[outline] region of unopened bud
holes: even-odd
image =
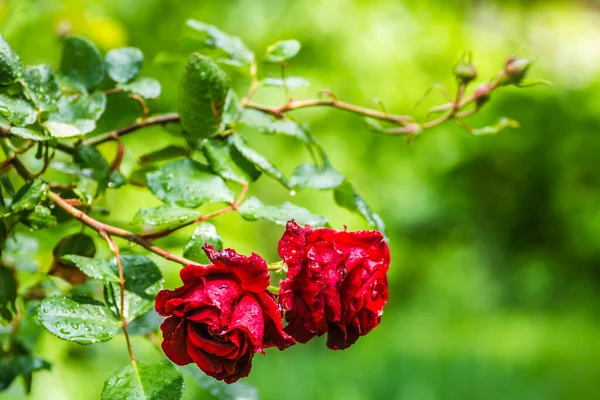
[[[469,61],[462,60],[456,64],[453,70],[453,73],[460,84],[465,84],[465,85],[477,78],[477,72],[473,64]]]
[[[510,84],[519,85],[526,75],[531,65],[531,60],[524,58],[520,58],[510,57],[506,62],[504,70],[501,75],[500,84],[506,85]]]
[[[475,92],[473,96],[477,107],[478,108],[485,104],[490,98],[490,94],[493,88],[492,84],[487,83],[489,84],[483,84],[478,87]]]

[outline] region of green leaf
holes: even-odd
[[[11,322],[16,311],[15,303],[17,295],[17,283],[13,274],[8,268],[0,265],[0,322],[5,325]]]
[[[202,150],[213,171],[225,179],[241,183],[248,183],[257,179],[262,173],[238,151],[236,147],[231,144],[230,135],[226,137],[220,137],[205,139],[202,143]]]
[[[120,328],[120,324],[105,305],[91,298],[80,296],[71,298],[63,296],[55,296],[47,298],[41,302],[37,310],[37,320],[49,331],[60,338],[82,344],[89,344],[111,340],[116,335]]]
[[[39,268],[36,259],[36,255],[39,249],[38,241],[34,238],[17,232],[15,233],[7,239],[1,255],[3,264],[14,268],[15,269],[30,272],[36,272]]]
[[[0,35],[0,85],[6,86],[17,80],[22,75],[23,69],[23,65],[18,55],[13,50],[2,35]]]
[[[240,122],[262,133],[269,134],[279,134],[293,137],[305,143],[309,143],[309,138],[305,130],[297,123],[290,120],[277,120],[272,116],[261,111],[253,109],[244,109]]]
[[[53,250],[53,256],[58,259],[68,255],[75,255],[87,257],[93,257],[96,253],[96,247],[92,238],[84,233],[75,233],[62,237]]]
[[[74,100],[69,96],[65,96],[61,97],[57,104],[58,110],[49,115],[46,125],[52,121],[67,123],[75,126],[80,130],[81,134],[85,134],[94,130],[96,126],[95,122],[101,117],[105,110],[107,101],[105,93],[100,92],[96,92],[90,95],[83,95]]]
[[[214,225],[209,223],[202,223],[195,229],[190,239],[186,245],[183,253],[184,257],[202,264],[209,264],[210,262],[204,251],[203,252],[202,247],[206,242],[214,246],[216,250],[223,250],[223,242]]]
[[[67,138],[72,137],[79,136],[83,135],[82,131],[76,126],[71,124],[55,121],[46,121],[43,125],[52,137],[61,138]]]
[[[221,177],[213,174],[208,167],[193,160],[185,159],[186,160],[175,161],[164,164],[156,171],[147,174],[148,186],[154,195],[167,204],[174,204],[182,207],[195,208],[209,202],[223,202],[232,203],[234,199],[234,194],[227,186]]]
[[[160,316],[155,310],[156,309],[151,309],[150,311],[128,324],[127,328],[129,335],[145,335],[157,331],[164,320],[164,317]]]
[[[262,62],[271,63],[280,63],[288,60],[294,57],[300,51],[301,45],[297,40],[282,40],[284,41],[279,41],[273,44],[267,48],[265,56]]]
[[[169,362],[146,363],[135,361],[135,365],[130,365],[118,371],[106,380],[104,386],[101,397],[102,400],[126,399],[145,400],[179,400],[183,396],[184,384],[183,378],[175,366]]]
[[[28,128],[14,127],[10,127],[10,133],[14,135],[22,138],[27,140],[42,141],[47,141],[50,137],[45,135],[43,132],[36,129]]]
[[[11,210],[14,212],[18,212],[26,210],[33,210],[37,204],[47,197],[48,185],[42,181],[37,179],[21,187],[15,196],[11,205]]]
[[[295,189],[301,189],[307,187],[324,190],[331,189],[339,186],[344,180],[344,176],[329,165],[327,165],[323,168],[313,164],[300,164],[293,172],[290,178],[290,184]]]
[[[98,183],[98,195],[104,192],[108,186],[111,173],[110,166],[102,154],[94,146],[77,146],[75,150],[74,159],[77,163],[79,165],[84,168],[89,168],[94,172],[94,176]]]
[[[230,140],[233,145],[239,152],[244,159],[253,164],[256,168],[280,182],[285,188],[290,188],[289,183],[281,171],[260,154],[248,146],[240,135],[232,134]]]
[[[179,226],[186,223],[192,222],[200,217],[200,212],[187,208],[183,208],[171,205],[162,205],[154,208],[143,208],[138,210],[130,223],[134,225],[142,225],[145,227],[151,227],[155,230],[159,230],[168,229]]]
[[[60,69],[62,75],[68,83],[75,87],[82,87],[88,90],[95,88],[101,82],[104,77],[104,65],[102,57],[98,49],[92,42],[85,38],[77,36],[73,36],[66,39],[64,46]]]
[[[190,19],[186,21],[186,30],[184,34],[184,38],[189,43],[186,47],[191,48],[191,51],[198,51],[207,48],[214,48],[222,50],[225,53],[233,60],[238,61],[244,64],[250,64],[254,59],[254,55],[239,38],[224,33],[214,26],[208,25],[196,20]]]
[[[192,147],[199,149],[202,139],[217,136],[229,87],[227,75],[210,59],[199,54],[193,53],[190,58],[184,70],[180,83],[178,107],[181,118],[181,123],[185,132],[185,137]]]
[[[23,354],[15,357],[15,358],[8,360],[3,360],[0,364],[0,391],[8,388],[17,376],[24,376],[36,371],[44,369],[49,370],[51,366],[49,362],[31,355]]]
[[[220,130],[224,131],[228,129],[234,128],[241,116],[243,111],[243,108],[237,95],[233,90],[229,90],[228,94],[226,98],[224,109],[220,126]]]
[[[262,219],[268,220],[280,225],[284,225],[290,220],[296,220],[297,223],[303,225],[307,224],[314,226],[328,226],[327,218],[320,216],[316,216],[312,214],[306,209],[288,202],[275,206],[264,205],[258,198],[252,197],[244,202],[238,209],[241,216],[248,221],[254,221]]]
[[[310,85],[310,82],[304,78],[295,76],[288,76],[283,79],[279,78],[265,78],[262,82],[263,85],[273,87],[284,87],[290,89],[295,89],[308,86]]]
[[[104,281],[119,282],[119,277],[112,269],[109,263],[102,260],[82,256],[73,254],[62,256],[61,261],[71,263],[77,266],[83,273],[92,278]]]
[[[519,124],[517,121],[504,117],[498,120],[495,124],[478,129],[472,129],[471,132],[474,135],[493,135],[498,133],[508,127],[513,128],[518,128]]]
[[[32,212],[27,216],[27,221],[29,226],[33,229],[37,230],[46,228],[51,227],[57,225],[56,217],[52,213],[52,212],[49,208],[42,205],[36,205]]]
[[[39,65],[26,67],[24,74],[24,82],[27,90],[25,92],[40,111],[48,111],[53,110],[56,106],[57,101],[60,96],[61,92],[59,85],[50,68],[48,65]]]
[[[6,118],[12,125],[21,126],[31,125],[37,121],[37,113],[34,107],[30,102],[23,98],[11,97],[3,93],[0,93],[0,114]]]
[[[228,384],[224,382],[215,380],[214,378],[208,376],[193,364],[192,364],[178,368],[188,375],[203,389],[217,399],[222,400],[259,400],[258,392],[256,388],[244,382],[237,382],[232,384]]]
[[[382,220],[370,207],[366,202],[358,193],[352,184],[346,181],[334,190],[334,197],[337,204],[353,212],[355,212],[363,216],[369,225],[375,228],[385,235],[385,227]]]
[[[163,286],[163,281],[161,273],[156,264],[145,256],[129,254],[122,254],[121,259],[125,281],[125,304],[124,317],[128,322],[150,311],[154,306],[156,296]],[[107,283],[107,294],[108,303],[115,314],[120,314],[120,285],[112,283]],[[115,274],[119,274],[117,262],[114,258],[110,263],[111,268]]]
[[[124,83],[129,81],[136,77],[141,69],[144,58],[142,51],[137,48],[130,47],[128,48],[124,48],[114,49],[108,52],[105,57],[105,62],[107,73],[112,80],[119,83]]]
[[[148,164],[163,161],[170,160],[176,158],[187,158],[191,153],[189,148],[174,145],[170,145],[166,147],[140,156],[139,161],[140,164]]]
[[[128,83],[120,83],[116,86],[124,91],[123,92],[136,94],[146,99],[156,99],[160,96],[161,92],[161,86],[158,80],[153,78],[145,77],[140,77]]]

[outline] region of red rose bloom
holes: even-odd
[[[325,228],[313,229],[309,226],[302,228],[293,221],[289,221],[285,232],[279,243],[279,254],[288,267],[287,278],[280,283],[280,302],[287,311],[285,315],[288,323],[284,330],[299,342],[305,343],[313,337],[328,333],[327,346],[332,349],[344,349],[355,343],[359,336],[365,335],[379,324],[383,308],[388,299],[387,275],[390,259],[389,249],[381,233],[377,231],[363,231],[353,232],[341,231]]]
[[[230,249],[217,252],[212,246],[205,244],[204,249],[213,265],[189,265],[183,268],[180,274],[184,286],[171,290],[161,290],[156,297],[156,309],[159,314],[167,317],[161,326],[164,338],[162,349],[170,360],[179,365],[194,363],[209,376],[232,383],[249,374],[254,353],[273,346],[283,349],[293,344],[294,340],[282,331],[282,314],[273,294],[267,291],[270,279],[267,265],[261,257],[254,253],[249,257],[243,256]]]

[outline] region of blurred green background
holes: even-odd
[[[295,114],[310,124],[312,132],[328,150],[334,166],[347,176],[386,223],[391,246],[390,297],[380,326],[345,352],[327,351],[323,340],[255,357],[253,372],[245,381],[257,387],[262,399],[597,399],[600,379],[600,206],[600,4],[589,1],[305,0],[186,1],[182,0],[0,0],[0,30],[27,64],[59,62],[61,47],[58,31],[86,35],[104,50],[129,44],[141,48],[147,56],[143,74],[160,79],[164,95],[150,106],[153,113],[175,111],[179,64],[152,63],[158,53],[176,49],[184,20],[193,17],[241,37],[258,55],[275,40],[296,38],[304,45],[288,73],[307,77],[313,84],[295,97],[312,98],[321,89],[332,89],[340,99],[374,107],[377,96],[388,111],[424,117],[426,107],[413,108],[434,81],[453,87],[451,69],[464,51],[471,50],[481,77],[491,76],[501,69],[507,55],[518,52],[536,60],[531,76],[552,81],[554,86],[500,90],[471,124],[479,128],[507,115],[521,122],[521,127],[494,136],[472,137],[451,122],[427,132],[407,147],[402,137],[384,137],[367,131],[358,117],[330,109],[306,110]],[[128,361],[123,338],[84,348],[44,334],[36,353],[53,363],[53,370],[35,373],[31,399],[98,399],[105,379]],[[284,229],[269,223],[251,223],[227,214],[215,222],[227,245],[246,253],[256,251],[272,262],[277,259],[276,243]],[[269,204],[289,200],[329,217],[335,227],[365,228],[363,220],[334,206],[331,193],[306,190],[293,198],[275,183],[263,177],[251,191]],[[160,203],[139,187],[109,191],[102,204],[112,208],[111,221],[128,221],[138,208]],[[288,174],[308,156],[294,141],[254,135],[250,140]],[[125,171],[133,168],[139,155],[177,140],[158,127],[126,137]],[[57,232],[42,233],[38,263],[47,269]],[[140,359],[150,361],[162,357],[143,339],[135,338],[134,348]],[[110,114],[129,106],[135,119],[136,105],[110,103],[104,128],[128,121],[111,119]],[[170,287],[178,284],[178,266],[158,260]],[[180,249],[192,230],[185,230],[161,242],[165,247]],[[262,91],[257,99],[274,105],[284,100],[282,92]],[[211,398],[191,382],[187,382],[186,399]],[[0,399],[22,399],[24,394],[18,381]],[[248,87],[241,79],[238,93],[244,94]],[[437,93],[427,103],[445,101]],[[277,70],[263,69],[264,74],[277,76]],[[113,143],[101,149],[113,155]]]

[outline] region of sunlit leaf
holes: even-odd
[[[3,93],[0,93],[0,114],[6,118],[12,125],[21,126],[21,127],[33,124],[37,119],[37,113],[33,105],[27,100],[23,98],[11,97]]]
[[[108,262],[98,259],[72,254],[63,256],[61,260],[73,264],[89,277],[105,281],[119,282],[119,277],[112,269]]]
[[[240,122],[263,133],[270,134],[279,134],[293,137],[305,143],[309,142],[308,134],[304,130],[296,121],[276,119],[272,116],[261,111],[253,109],[244,109]]]
[[[154,195],[167,204],[174,204],[183,207],[195,208],[209,202],[225,202],[229,203],[233,202],[234,196],[233,192],[229,189],[221,177],[216,175],[206,166],[190,159],[175,161],[164,164],[157,170],[147,174],[147,178],[148,186]]]
[[[49,331],[60,338],[82,344],[90,344],[109,340],[116,335],[120,328],[119,322],[104,304],[93,299],[81,296],[71,298],[62,296],[55,296],[43,300],[38,307],[37,316],[38,321]]]
[[[136,94],[144,98],[149,100],[156,99],[160,96],[161,92],[161,86],[159,81],[153,78],[145,77],[140,77],[128,83],[120,83],[116,86],[124,91],[124,92]]]
[[[27,66],[24,73],[24,81],[27,89],[25,92],[40,111],[48,111],[52,110],[56,107],[56,103],[61,93],[59,85],[48,65],[39,65],[35,66]]]
[[[166,229],[172,228],[195,220],[200,217],[200,213],[192,209],[179,207],[171,205],[164,205],[152,208],[143,208],[138,210],[130,223],[134,225],[143,225],[144,227],[148,227]]]
[[[190,58],[181,77],[178,102],[178,107],[181,119],[181,123],[185,132],[185,137],[192,147],[199,148],[202,139],[217,135],[229,87],[227,76],[212,60],[195,52]]]
[[[288,60],[292,58],[297,55],[300,50],[301,46],[300,42],[296,40],[283,40],[275,43],[271,45],[267,48],[263,62],[270,63],[280,63]]]
[[[146,363],[135,361],[135,365],[130,365],[116,372],[105,381],[103,390],[101,396],[102,400],[126,399],[145,400],[178,400],[183,396],[184,384],[183,378],[175,366],[169,362]]]
[[[294,219],[299,224],[304,225],[306,224],[319,227],[328,225],[327,218],[320,216],[315,216],[306,209],[288,202],[283,203],[275,206],[265,205],[256,197],[252,197],[242,203],[238,210],[241,216],[246,220],[253,221],[264,219],[268,220],[280,225],[284,225],[290,220]]]
[[[83,95],[74,100],[68,96],[61,97],[57,104],[58,109],[49,115],[46,125],[51,121],[55,121],[70,124],[75,126],[84,134],[88,133],[94,130],[96,126],[95,122],[101,117],[105,110],[107,101],[104,93],[100,92],[96,92],[90,95]]]
[[[344,180],[344,176],[329,165],[327,165],[323,168],[313,164],[300,164],[293,172],[290,178],[290,184],[295,189],[301,189],[307,187],[324,190],[331,189],[339,186]]]
[[[143,53],[139,49],[131,47],[125,48],[113,49],[106,54],[105,59],[106,70],[110,78],[114,81],[120,83],[124,83],[129,81],[136,77],[141,69],[144,57]]]
[[[76,126],[71,124],[55,121],[46,121],[43,125],[52,137],[61,138],[67,138],[72,137],[79,136],[83,135],[82,131]]]
[[[27,140],[42,141],[47,141],[50,137],[45,135],[42,131],[36,129],[30,128],[14,127],[10,127],[10,133],[14,135],[22,138]]]

